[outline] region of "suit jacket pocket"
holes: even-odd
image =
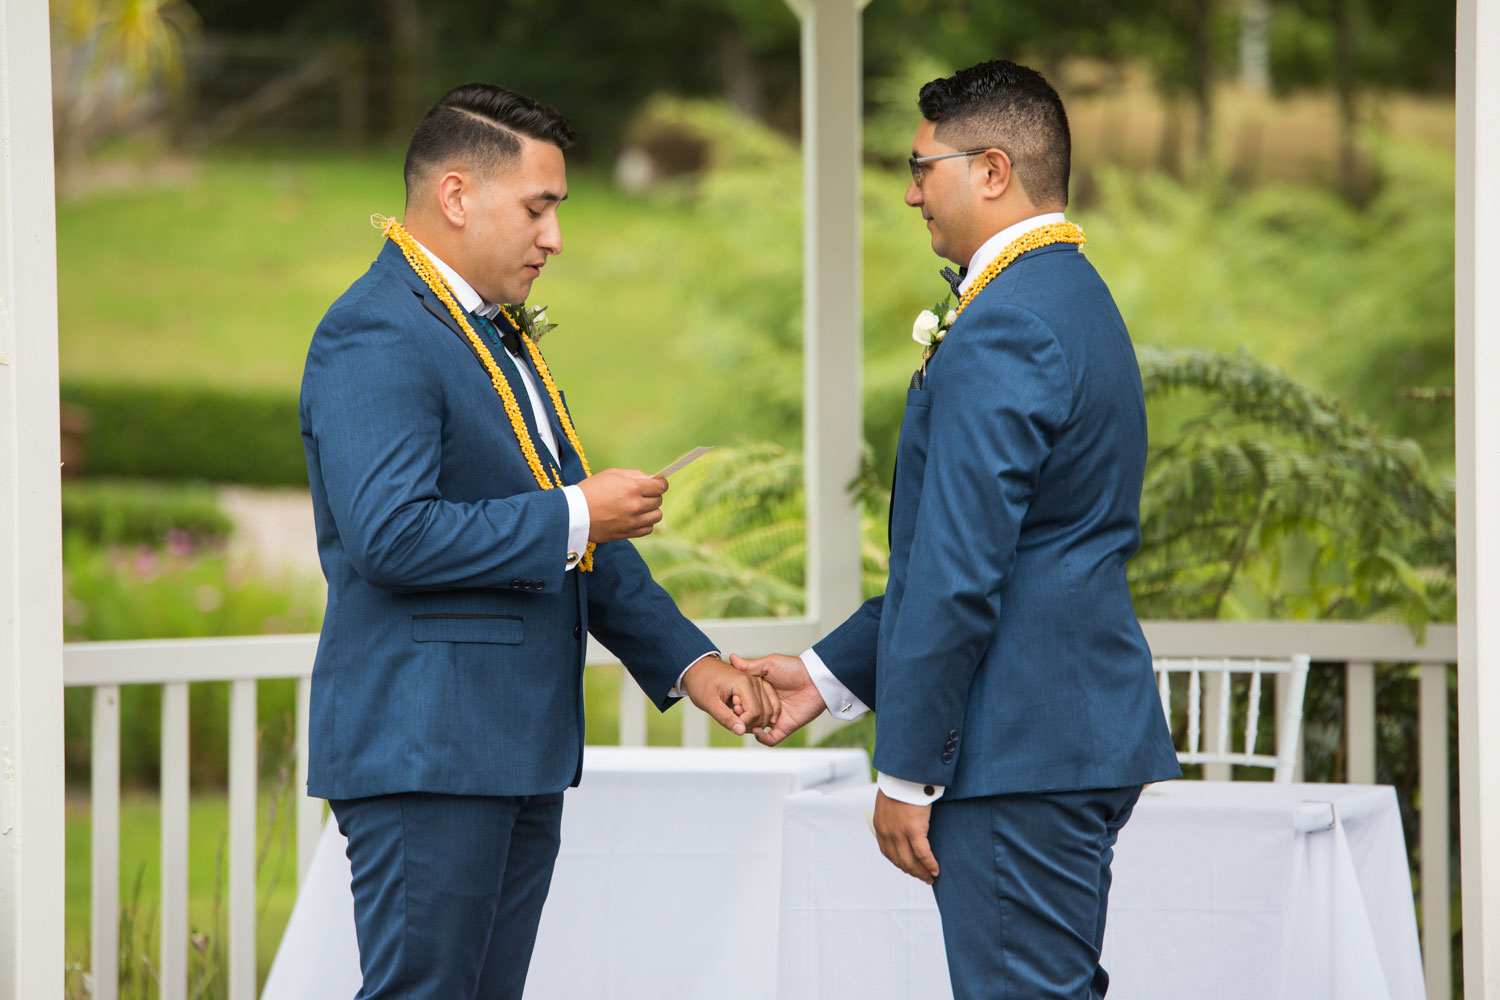
[[[908,389],[906,404],[909,407],[930,407],[932,396],[927,389]]]
[[[522,644],[524,637],[524,620],[517,616],[481,614],[421,614],[412,616],[412,637],[415,642],[457,642],[511,644]]]

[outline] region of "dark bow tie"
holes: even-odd
[[[954,270],[950,267],[945,267],[940,270],[939,274],[949,285],[953,293],[957,297],[961,297],[960,286],[969,268],[964,267],[957,271]]]
[[[492,339],[498,338],[506,350],[512,354],[522,357],[522,344],[518,334],[507,321],[502,328],[491,319],[474,311],[470,314],[473,324],[479,329],[488,333]]]

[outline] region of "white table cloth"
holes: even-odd
[[[1425,994],[1405,847],[1393,790],[1387,787],[1177,781],[1148,788],[1117,845],[1103,963],[1111,975],[1110,1000],[1416,1000]],[[950,999],[939,917],[929,888],[897,871],[881,856],[868,824],[875,789],[855,788],[826,793],[804,791],[788,801],[777,1000],[841,997]]]
[[[581,786],[566,793],[559,857],[541,922],[526,993],[527,1000],[669,1000],[673,998],[765,998],[772,984],[782,872],[783,806],[790,795],[807,789],[857,787],[869,783],[868,756],[861,750],[757,750],[589,747]],[[330,820],[307,873],[262,994],[264,1000],[341,1000],[353,997],[360,981],[345,840]]]

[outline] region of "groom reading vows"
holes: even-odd
[[[615,652],[647,695],[663,710],[684,694],[737,734],[772,721],[780,710],[770,688],[719,660],[709,639],[681,615],[628,542],[653,530],[667,481],[615,468],[592,475],[570,414],[531,336],[524,301],[550,256],[562,252],[558,207],[567,196],[563,151],[575,136],[557,112],[499,87],[472,83],[446,94],[417,125],[407,155],[405,224],[383,221],[387,241],[372,266],[331,307],[312,337],[302,388],[301,422],[328,602],[312,680],[308,793],[328,799],[348,844],[364,999],[519,1000],[557,853],[564,789],[578,781],[582,769],[585,632]]]
[[[907,395],[893,487],[888,588],[801,657],[775,656],[735,664],[771,680],[782,696],[782,715],[764,742],[774,744],[827,707],[840,719],[875,709],[878,785],[874,824],[881,851],[899,868],[934,886],[956,1000],[1086,1000],[1103,996],[1109,982],[1100,964],[1113,846],[1144,784],[1180,775],[1154,683],[1150,653],[1134,613],[1124,567],[1139,545],[1139,506],[1147,444],[1142,386],[1132,344],[1107,288],[1079,249],[1084,233],[1065,218],[1071,145],[1065,111],[1054,89],[1035,70],[996,60],[923,86],[906,203],[922,212],[935,253],[967,268],[952,278],[958,298],[951,326],[923,324],[930,345]]]

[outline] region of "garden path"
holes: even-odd
[[[306,489],[263,489],[238,486],[222,486],[218,495],[220,506],[235,524],[227,552],[232,561],[271,575],[287,572],[317,580],[323,579],[318,557],[311,499]]]

